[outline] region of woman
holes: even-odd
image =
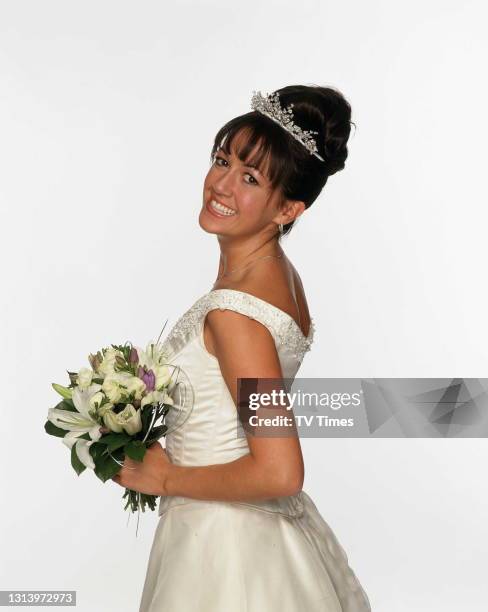
[[[257,436],[239,431],[237,378],[293,379],[313,341],[314,330],[300,277],[281,249],[280,239],[319,195],[329,176],[344,167],[350,130],[351,107],[337,90],[314,86],[288,86],[267,97],[256,92],[252,99],[253,111],[229,121],[217,134],[212,151],[212,165],[205,180],[199,223],[204,230],[217,236],[220,247],[219,271],[213,289],[198,300],[178,321],[165,340],[170,363],[180,366],[190,378],[194,392],[194,408],[185,423],[167,436],[165,451],[158,442],[149,449],[142,464],[126,459],[123,470],[113,479],[123,487],[161,496],[160,517],[151,552],[139,612],[369,612],[369,600],[349,565],[345,552],[303,488],[304,469],[299,439],[296,435]]]

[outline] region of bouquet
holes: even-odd
[[[171,431],[186,420],[192,407],[193,401],[191,386],[180,368],[166,363],[165,355],[160,344],[149,343],[145,351],[127,342],[123,345],[112,345],[88,356],[91,368],[83,367],[77,372],[68,372],[70,383],[67,387],[55,383],[51,384],[63,399],[48,411],[48,418],[44,427],[48,434],[62,438],[64,444],[71,449],[71,465],[79,476],[87,468],[91,468],[102,483],[113,477],[122,468],[125,456],[137,461],[142,461],[147,448],[168,432],[167,414],[171,413],[170,426]],[[133,512],[146,508],[155,509],[157,497],[126,489],[122,499],[128,497],[124,510],[128,508]]]

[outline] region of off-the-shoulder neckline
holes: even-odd
[[[310,323],[308,335],[306,336],[303,332],[300,327],[291,315],[278,307],[265,300],[247,292],[241,291],[236,289],[226,288],[222,288],[218,289],[214,289],[210,291],[205,295],[209,296],[213,293],[220,292],[232,292],[248,296],[264,304],[285,316],[294,326],[299,333],[305,340],[309,341],[313,335],[314,331],[314,320],[312,316],[310,319]]]

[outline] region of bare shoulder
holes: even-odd
[[[286,256],[282,258],[265,260],[260,265],[256,265],[231,282],[215,285],[215,289],[224,288],[235,289],[255,296],[271,304],[286,313],[295,320],[304,335],[308,334],[310,323],[310,316],[304,288],[300,276],[291,262]]]

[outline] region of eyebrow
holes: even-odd
[[[252,168],[253,169],[262,176],[264,176],[263,175],[257,166],[252,164],[242,164],[246,167]]]
[[[248,167],[253,169],[264,178],[265,178],[264,174],[262,173],[256,165],[252,164],[244,164],[243,163],[244,167]],[[223,152],[225,155],[230,156],[224,149],[220,148],[217,152]]]

